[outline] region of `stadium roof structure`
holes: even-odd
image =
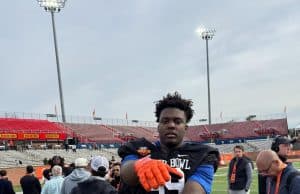
[[[27,119],[7,118],[0,118],[0,139],[5,140],[52,140],[62,140],[66,139],[67,135],[67,133],[66,129],[62,126],[53,122],[51,122],[47,120]]]

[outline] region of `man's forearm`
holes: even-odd
[[[184,187],[182,194],[206,194],[206,193],[202,187],[201,185],[194,181],[187,181]]]

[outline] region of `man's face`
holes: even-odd
[[[243,150],[238,148],[234,148],[234,156],[238,158],[241,158],[243,155]]]
[[[113,166],[111,170],[112,170],[112,174],[113,173],[115,177],[119,177],[120,175],[120,166],[118,165],[114,166]]]
[[[60,158],[58,157],[54,157],[53,160],[53,164],[60,164],[61,162]]]
[[[160,115],[158,129],[160,140],[162,144],[170,148],[180,146],[182,142],[187,128],[186,121],[186,117],[184,111],[181,110],[176,108],[166,108],[164,109],[163,109]]]
[[[275,177],[277,176],[278,172],[280,169],[279,170],[279,165],[278,161],[272,161],[269,163],[257,164],[257,167],[258,173],[262,175],[262,176]]]
[[[280,144],[279,147],[278,155],[282,156],[283,157],[287,157],[292,147],[292,145],[290,144]]]

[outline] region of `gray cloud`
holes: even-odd
[[[55,15],[61,64],[66,113],[72,115],[89,115],[95,107],[98,115],[109,118],[125,118],[125,111],[132,118],[144,120],[154,120],[154,101],[159,99],[168,92],[179,91],[185,96],[194,100],[196,114],[195,119],[207,116],[206,62],[205,42],[193,32],[200,24],[217,29],[216,37],[209,42],[211,77],[212,111],[215,120],[222,111],[224,116],[246,116],[253,113],[270,115],[283,111],[284,106],[287,106],[289,126],[294,127],[298,122],[300,93],[298,91],[300,66],[298,54],[300,50],[298,34],[300,33],[299,20],[299,4],[296,0],[254,1],[247,2],[231,1],[218,2],[214,1],[205,3],[195,0],[186,2],[162,1],[139,1],[133,0],[116,2],[91,0],[87,3],[79,0],[68,1],[61,13]],[[3,6],[11,9],[2,9],[0,25],[5,27],[1,31],[0,42],[1,71],[0,75],[2,100],[0,106],[3,111],[38,112],[44,113],[53,111],[55,104],[59,107],[57,80],[50,15],[41,9],[35,1],[5,1]]]

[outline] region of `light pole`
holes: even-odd
[[[55,51],[56,62],[57,68],[58,79],[59,89],[60,101],[61,109],[62,121],[64,122],[66,121],[65,116],[64,103],[63,96],[62,83],[60,71],[60,66],[59,59],[57,42],[55,25],[54,14],[56,12],[58,12],[64,7],[66,0],[37,0],[40,6],[42,7],[47,11],[51,13],[52,24],[54,41]]]
[[[210,79],[209,62],[208,45],[208,40],[212,40],[212,39],[215,34],[216,30],[214,29],[199,28],[195,31],[206,41],[206,49],[207,67],[207,80],[208,98],[208,116],[209,126],[211,123],[211,106],[210,89]]]

